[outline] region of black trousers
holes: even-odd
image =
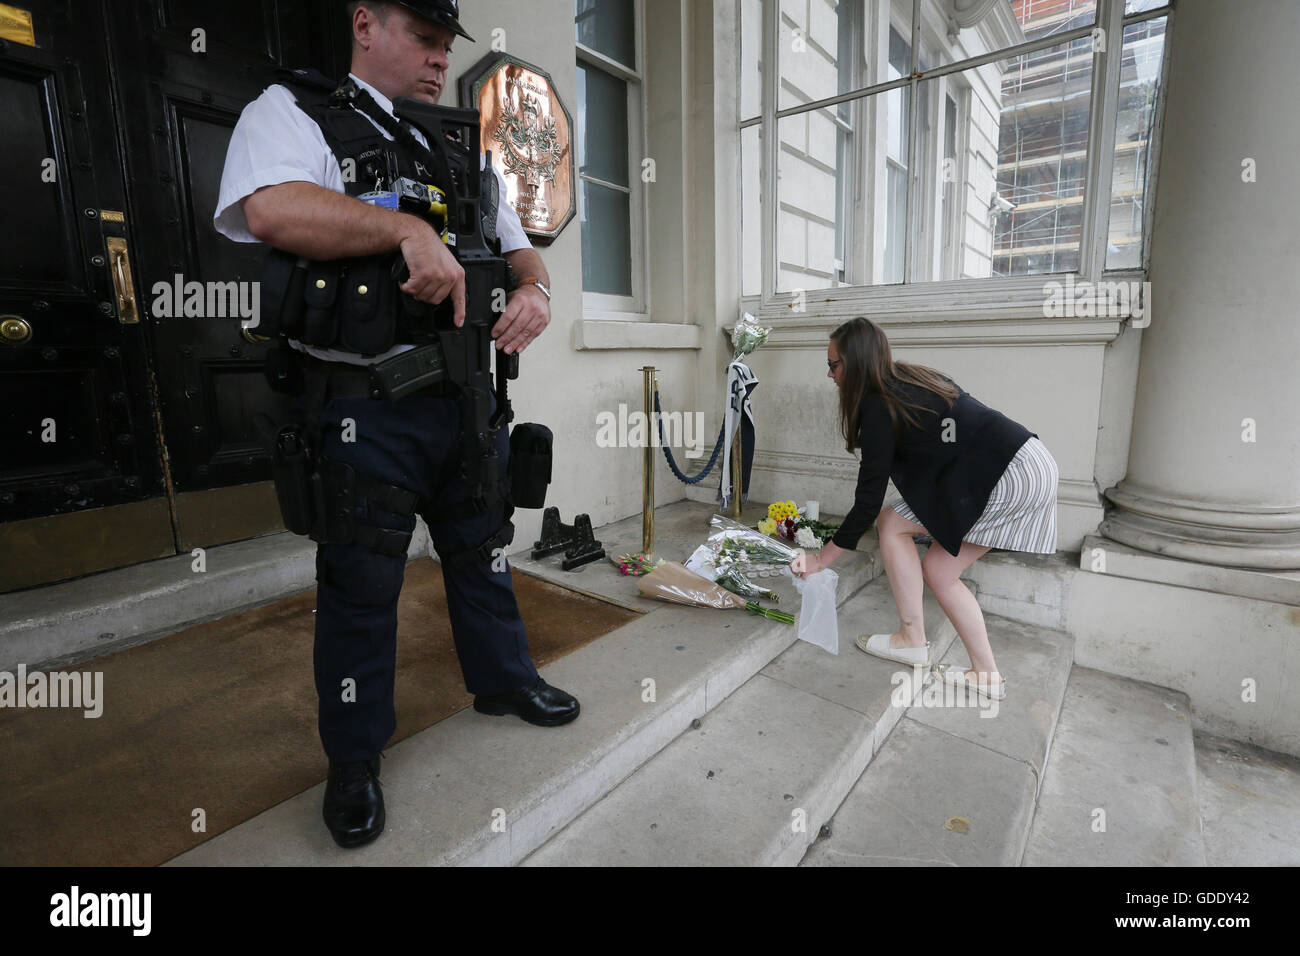
[[[513,591],[511,573],[504,559],[448,566],[446,557],[481,545],[503,525],[504,505],[475,514],[465,502],[470,492],[460,474],[460,414],[455,398],[420,393],[394,403],[362,397],[332,398],[324,409],[322,437],[324,456],[350,464],[359,473],[418,492],[427,504],[422,512],[441,562],[453,636],[467,690],[475,695],[505,693],[531,685],[538,679]],[[406,556],[386,557],[357,544],[319,544],[317,554],[317,609],[315,627],[314,667],[319,703],[319,732],[326,754],[334,761],[368,760],[379,753],[395,731],[394,688],[398,601],[406,565]],[[416,518],[380,511],[363,498],[357,501],[356,520],[384,528],[412,531]],[[509,439],[503,427],[496,438],[503,482],[509,454]]]

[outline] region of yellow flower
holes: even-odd
[[[783,501],[770,504],[768,510],[768,518],[775,522],[779,522],[789,518],[796,517],[798,513],[797,505],[792,501]]]
[[[769,517],[770,518],[762,519],[758,524],[758,529],[762,534],[770,535],[774,533],[776,529],[776,521]]]

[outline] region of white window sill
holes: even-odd
[[[1049,282],[1065,286],[1065,273],[1023,277],[809,290],[800,298],[790,292],[780,293],[765,301],[757,296],[742,297],[739,310],[751,312],[761,325],[773,327],[770,343],[781,345],[801,344],[811,335],[818,336],[859,314],[889,329],[890,342],[939,345],[996,340],[1010,344],[1096,343],[1112,341],[1130,320],[1127,316],[1056,314],[1047,312]],[[1145,276],[1139,269],[1105,274],[1102,282],[1145,280]],[[1076,275],[1068,278],[1077,286],[1085,281]]]
[[[574,350],[625,349],[700,349],[700,328],[695,325],[611,318],[585,318],[573,324],[572,341]]]

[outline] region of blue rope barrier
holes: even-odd
[[[654,394],[654,405],[662,450],[671,471],[681,481],[688,484],[694,484],[703,480],[714,467],[724,443],[725,423],[720,430],[718,438],[711,456],[707,464],[699,474],[693,477],[689,477],[682,472],[676,463],[671,453],[664,431],[659,393],[656,387]]]

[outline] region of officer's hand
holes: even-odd
[[[410,278],[398,288],[422,301],[437,305],[450,296],[453,307],[455,325],[460,328],[464,324],[466,295],[464,270],[431,226],[418,219],[425,228],[415,230],[401,242],[400,248],[410,273]]]
[[[550,320],[549,299],[535,284],[529,283],[521,286],[510,295],[504,312],[493,328],[492,336],[497,339],[496,346],[505,353],[521,352],[546,328]]]

